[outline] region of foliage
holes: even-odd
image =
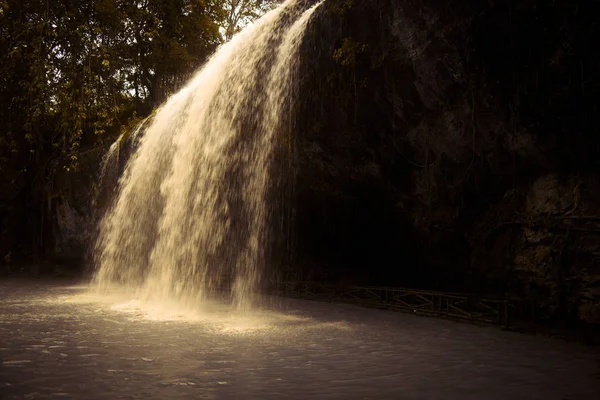
[[[272,1],[166,0],[67,0],[59,2],[44,0],[7,0],[0,3],[0,51],[3,57],[0,67],[0,250],[2,254],[19,243],[26,243],[23,251],[35,253],[50,245],[51,227],[41,227],[44,221],[52,222],[55,197],[59,199],[56,174],[71,173],[81,169],[81,154],[112,142],[131,121],[145,117],[171,94],[175,92],[224,40],[221,31],[233,32],[266,9]]]
[[[350,38],[344,38],[341,47],[337,48],[334,52],[333,57],[335,61],[344,66],[353,66],[356,64],[356,60],[357,56],[364,52],[367,48],[367,44],[361,44],[355,41]]]
[[[271,9],[277,4],[281,2],[281,0],[223,0],[224,17],[225,16],[223,27],[225,40],[229,40],[245,26],[250,22]]]

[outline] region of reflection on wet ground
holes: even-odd
[[[99,298],[85,291],[85,287],[57,282],[37,282],[0,280],[0,399],[34,399],[57,398],[84,399],[281,399],[596,399],[600,399],[600,354],[598,349],[551,339],[523,335],[448,321],[343,305],[283,299],[277,310],[240,314],[231,312],[224,304],[213,304],[200,311],[182,311],[170,304],[160,308],[143,305],[124,297]]]

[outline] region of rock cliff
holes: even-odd
[[[600,237],[599,156],[600,143],[598,111],[599,57],[588,38],[599,36],[599,24],[593,20],[592,2],[487,1],[483,2],[452,1],[328,0],[315,20],[305,44],[298,121],[294,131],[295,153],[298,263],[330,270],[336,276],[355,276],[355,282],[398,285],[535,297],[544,318],[561,318],[566,315],[589,322],[600,323]]]

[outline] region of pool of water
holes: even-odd
[[[551,400],[600,399],[600,354],[598,349],[552,339],[525,335],[449,321],[344,305],[285,299],[276,307],[248,313],[233,312],[226,304],[211,304],[196,310],[182,310],[173,304],[151,305],[139,303],[125,295],[96,296],[77,283],[7,280],[0,282],[0,399],[285,399],[546,399]]]

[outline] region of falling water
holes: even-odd
[[[134,148],[137,143],[140,133],[143,129],[149,119],[147,118],[137,125],[132,131],[127,134],[122,134],[112,144],[104,155],[100,163],[99,171],[99,175],[95,185],[93,198],[94,204],[92,217],[95,219],[102,215],[104,209],[103,205],[110,196],[110,194],[114,189],[114,185],[118,180],[122,164],[121,161],[122,146],[127,140]]]
[[[93,282],[98,289],[104,290],[119,286],[134,290],[144,300],[175,300],[185,305],[196,304],[216,291],[226,282],[230,282],[236,307],[245,308],[253,305],[266,261],[271,207],[268,194],[273,182],[271,176],[277,139],[286,132],[293,100],[299,47],[310,17],[320,3],[304,10],[303,0],[287,0],[221,48],[181,91],[168,100],[153,119],[125,170],[114,205],[103,220],[96,250],[97,270]]]

